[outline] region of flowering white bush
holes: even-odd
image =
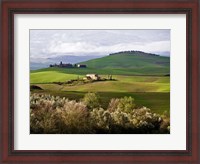
[[[123,97],[125,98],[115,99],[111,99],[110,104],[109,102],[108,110],[111,112],[115,110],[119,110],[127,113],[131,111],[132,111],[132,108],[133,110],[135,106],[134,99],[131,97]]]
[[[33,94],[30,99],[31,103],[31,132],[34,133],[88,133],[90,124],[88,117],[88,113],[86,109],[86,104],[85,106],[83,102],[69,101],[68,99],[56,97],[48,95],[45,95]]]
[[[161,115],[151,112],[151,110],[145,107],[139,108],[135,107],[134,99],[130,97],[127,97],[119,99],[111,99],[108,109],[104,109],[99,106],[99,101],[95,101],[93,109],[91,104],[91,100],[98,100],[95,94],[88,94],[85,96],[86,98],[79,102],[73,100],[71,101],[65,98],[61,98],[57,96],[46,95],[40,94],[31,94],[30,101],[30,123],[31,133],[48,133],[71,134],[80,134],[103,133],[119,134],[122,133],[170,133],[170,121],[169,117],[165,115]],[[89,108],[86,102],[89,102]]]

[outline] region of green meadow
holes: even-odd
[[[166,111],[169,114],[170,90],[170,78],[166,76],[130,76],[116,75],[112,77],[116,80],[114,81],[102,81],[84,84],[71,86],[66,84],[60,85],[51,82],[64,82],[70,80],[84,77],[83,75],[69,74],[62,73],[54,71],[41,71],[43,72],[31,73],[31,84],[36,85],[43,89],[39,91],[31,91],[36,92],[45,93],[57,96],[66,97],[72,100],[74,99],[78,101],[84,97],[85,93],[90,92],[94,92],[99,94],[101,101],[102,107],[107,108],[109,101],[113,98],[120,98],[126,96],[133,96],[138,106],[145,106],[149,108],[155,112],[161,114]],[[106,75],[99,75],[102,77],[106,77]]]
[[[101,92],[103,86],[103,91],[106,92],[169,92],[170,89],[169,84],[169,77],[153,76],[130,76],[116,75],[112,77],[115,81],[99,81],[82,85],[76,85],[72,86],[66,85],[65,84],[61,85],[52,84],[52,82],[65,82],[69,80],[74,79],[82,78],[85,77],[81,75],[69,74],[61,73],[57,72],[47,71],[48,72],[43,72],[31,73],[31,84],[40,84],[41,87],[46,90],[53,90],[57,89],[61,91],[69,91],[90,92]],[[99,76],[106,79],[106,75],[101,75]]]

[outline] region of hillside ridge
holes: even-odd
[[[78,64],[82,64],[87,65],[88,68],[105,69],[149,69],[153,71],[154,73],[155,69],[165,69],[169,70],[170,64],[170,57],[164,57],[159,55],[147,53],[140,51],[122,51],[116,53],[110,54],[107,56],[102,57],[97,59],[92,59],[84,62],[76,63]]]
[[[155,56],[159,56],[161,55],[146,52],[135,50],[131,50],[129,51],[122,51],[109,54],[109,56],[114,55],[122,54],[133,55],[148,55]]]
[[[84,75],[93,73],[97,74],[106,75],[104,74],[121,75],[162,75],[160,76],[170,75],[170,57],[166,57],[158,55],[148,55],[148,53],[144,53],[140,51],[124,51],[122,52],[114,53],[114,55],[109,55],[99,58],[92,59],[82,62],[76,63],[77,65],[80,64],[87,66],[84,68],[48,68],[34,71],[32,72],[51,71],[64,72],[68,74]]]

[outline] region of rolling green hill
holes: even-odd
[[[129,51],[125,52],[121,52],[100,58],[89,60],[85,62],[77,63],[79,64],[83,64],[87,65],[87,68],[59,68],[55,67],[42,69],[33,71],[30,73],[34,73],[50,71],[62,73],[67,74],[84,75],[90,73],[94,73],[104,75],[112,74],[113,75],[158,75],[160,76],[169,74],[170,70],[170,58],[142,52],[134,51]]]
[[[130,72],[134,73],[137,75],[141,74],[144,75],[151,75],[164,74],[168,74],[170,69],[170,58],[142,52],[136,51],[124,51],[126,52],[121,52],[113,54],[111,54],[108,56],[96,59],[94,59],[84,62],[78,63],[87,65],[88,68],[98,69],[109,70],[114,70],[120,74],[126,74],[125,72],[129,73]]]

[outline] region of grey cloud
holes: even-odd
[[[30,30],[30,53],[31,57],[48,57],[52,54],[57,54],[62,53],[79,55],[84,54],[87,50],[90,54],[93,51],[97,53],[110,53],[114,51],[123,50],[128,49],[126,50],[131,50],[135,48],[140,48],[136,50],[151,51],[153,47],[155,52],[161,52],[163,47],[163,52],[170,51],[170,45],[169,47],[170,39],[170,30]],[[162,46],[157,48],[157,45]]]

